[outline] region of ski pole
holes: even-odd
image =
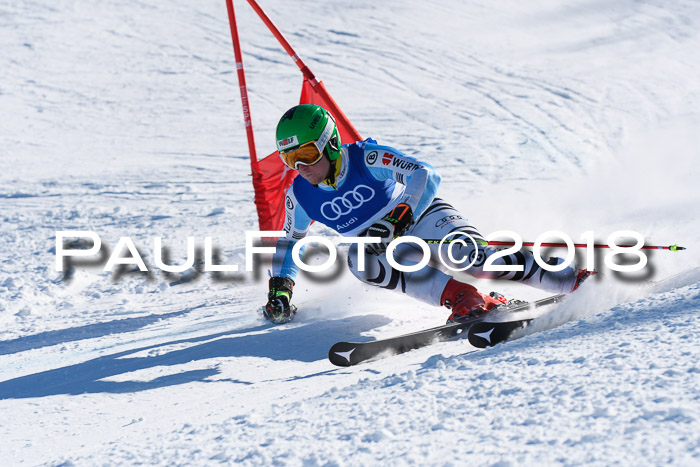
[[[665,250],[676,252],[687,249],[676,244],[668,246],[663,246],[645,245],[639,248],[642,249]],[[497,241],[475,240],[478,243],[483,246],[514,246],[516,242]],[[425,242],[429,244],[450,243],[457,239],[449,239],[445,240],[441,239],[424,239]],[[557,243],[543,242],[539,245],[543,247],[567,247],[567,243]],[[592,244],[592,248],[611,248],[611,246],[604,244]],[[590,245],[585,244],[575,243],[572,245],[576,248],[586,248]],[[523,242],[522,246],[530,247],[534,246],[535,242]],[[636,245],[616,245],[620,248],[632,248]]]
[[[668,246],[663,246],[645,245],[639,248],[642,249],[667,250],[676,252],[687,248],[675,244]],[[485,241],[481,244],[492,246],[513,246],[515,242],[495,241]],[[544,242],[540,244],[543,247],[567,247],[566,243],[550,243]],[[610,245],[604,244],[592,244],[592,248],[612,248]],[[572,245],[576,248],[586,248],[590,245],[585,244],[575,243]],[[534,246],[534,242],[524,242],[523,245],[529,247]],[[630,248],[636,245],[618,245],[619,248]]]

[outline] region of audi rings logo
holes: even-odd
[[[325,202],[321,206],[321,212],[324,217],[330,221],[334,221],[356,209],[372,199],[376,193],[372,188],[365,185],[358,185],[353,190],[346,193],[342,196],[337,197],[330,201]]]

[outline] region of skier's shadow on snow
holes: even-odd
[[[241,330],[236,330],[153,345],[116,353],[68,366],[49,370],[0,382],[0,399],[40,397],[55,395],[74,395],[86,393],[127,393],[195,382],[217,382],[210,378],[220,373],[217,358],[246,357],[263,357],[283,361],[287,360],[309,362],[325,359],[330,346],[338,340],[346,340],[361,333],[386,324],[391,320],[382,315],[365,315],[336,320],[324,320],[293,327],[271,327],[267,324]],[[206,364],[208,368],[187,370],[145,381],[110,381],[106,379],[141,370],[185,364],[214,359]],[[161,353],[162,348],[184,345],[188,347]],[[243,384],[254,384],[243,380],[229,379],[225,381]],[[129,357],[139,351],[141,356]]]
[[[0,341],[0,355],[7,355],[40,348],[115,334],[131,332],[162,320],[173,318],[184,315],[205,305],[199,305],[179,311],[128,318],[90,324],[73,328],[50,331],[5,341]]]

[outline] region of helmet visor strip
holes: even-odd
[[[291,168],[298,169],[298,164],[307,165],[312,165],[318,162],[321,158],[325,147],[328,143],[333,134],[335,122],[331,114],[327,113],[328,118],[324,129],[319,137],[316,141],[311,141],[303,144],[297,148],[289,151],[279,151],[282,159],[285,164]]]

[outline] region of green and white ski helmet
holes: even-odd
[[[326,154],[330,160],[334,161],[340,157],[340,137],[333,116],[321,106],[309,104],[302,104],[291,108],[281,117],[276,129],[277,148],[280,154],[292,151],[309,142],[314,142],[320,154]]]

